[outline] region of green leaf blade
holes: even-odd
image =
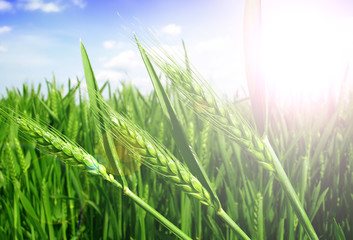
[[[189,168],[191,172],[201,183],[209,192],[216,205],[216,208],[221,208],[221,205],[217,196],[211,185],[210,181],[191,146],[184,130],[184,129],[177,118],[169,99],[152,65],[152,64],[144,50],[140,44],[136,36],[135,37],[136,41],[143,60],[156,92],[164,113],[170,118],[172,128],[172,132],[176,143],[181,154],[185,162]]]

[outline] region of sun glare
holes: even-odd
[[[271,94],[283,101],[309,101],[325,97],[331,91],[338,92],[341,84],[348,61],[352,55],[353,35],[353,18],[339,18],[331,15],[324,11],[319,11],[314,9],[296,8],[292,7],[285,11],[272,12],[271,14],[264,14],[262,28],[262,58],[264,75],[268,85],[268,89]]]

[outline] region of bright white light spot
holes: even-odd
[[[269,15],[263,22],[263,68],[269,91],[282,100],[287,101],[293,101],[300,100],[308,101],[322,97],[327,95],[329,91],[338,92],[342,80],[349,56],[348,51],[348,43],[352,44],[353,37],[352,24],[349,29],[347,26],[349,20],[339,20],[322,12],[301,8],[295,9],[292,8],[288,11],[281,11],[280,13]]]
[[[103,44],[104,48],[109,49],[111,49],[115,47],[116,43],[115,41],[111,40],[106,40],[108,41],[104,41]]]
[[[228,48],[231,43],[231,41],[229,37],[219,37],[215,38],[199,42],[196,46],[196,50],[202,53],[203,52],[207,51],[218,50],[226,48]]]
[[[101,71],[97,71],[96,76],[97,81],[103,83],[108,80],[113,81],[119,81],[125,78],[124,74],[123,74],[118,71],[110,70],[99,70]]]
[[[124,46],[125,44],[122,42],[117,42],[113,40],[108,40],[103,42],[103,47],[107,49],[111,49],[120,48]]]
[[[164,34],[173,36],[177,36],[182,32],[182,28],[179,26],[174,24],[170,24],[166,26],[161,29],[161,32]]]
[[[126,51],[120,53],[102,65],[106,68],[114,68],[119,69],[125,71],[132,70],[142,66],[143,63],[138,54],[134,51],[130,50],[126,50]]]

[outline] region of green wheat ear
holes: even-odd
[[[33,121],[27,118],[21,117],[16,117],[15,120],[18,125],[22,131],[30,136],[35,139],[40,149],[48,151],[50,153],[57,155],[60,159],[66,163],[77,166],[83,169],[92,174],[98,175],[102,176],[105,180],[112,182],[114,181],[114,177],[110,174],[108,174],[105,167],[96,160],[93,156],[89,154],[83,149],[70,141],[53,129],[45,129],[40,126]]]
[[[98,89],[97,83],[85,49],[81,42],[81,49],[88,88],[88,93],[95,118],[94,119],[103,134],[108,133],[108,139],[109,148],[104,149],[110,151],[111,149],[115,150],[112,142],[116,141],[126,149],[130,151],[131,156],[139,160],[156,172],[163,176],[168,180],[172,182],[186,193],[200,200],[201,203],[214,207],[217,211],[217,214],[244,239],[250,239],[242,230],[224,211],[221,207],[217,198],[211,198],[208,191],[192,173],[161,144],[152,138],[148,133],[143,131],[131,122],[115,112],[105,103]],[[120,174],[123,174],[123,166],[122,168],[119,160],[117,164]],[[124,175],[120,177],[122,178],[124,188],[128,187]],[[118,158],[118,156],[108,159],[111,161]],[[107,151],[105,152],[109,155]]]
[[[162,61],[160,56],[156,57],[153,52],[150,54],[169,80],[170,80],[177,89],[180,95],[196,114],[206,121],[211,123],[214,127],[219,129],[225,133],[230,138],[239,144],[248,153],[262,166],[270,171],[274,171],[273,163],[273,159],[262,140],[249,124],[238,112],[234,111],[232,107],[229,107],[219,99],[217,95],[200,77],[196,77],[193,72],[178,65],[176,60],[174,60],[174,65]],[[172,59],[172,57],[168,55],[167,59]]]
[[[258,134],[242,116],[238,111],[224,104],[208,84],[208,83],[194,72],[181,66],[175,58],[168,54],[165,50],[161,49],[162,54],[153,50],[147,51],[154,61],[176,88],[180,96],[191,108],[194,112],[204,120],[212,123],[214,127],[222,131],[232,140],[241,146],[243,150],[252,156],[257,162],[261,166],[274,173],[291,203],[293,208],[297,215],[307,234],[313,239],[318,239],[317,235],[296,193],[268,139],[267,136],[261,138]]]
[[[147,133],[126,118],[112,110],[104,101],[104,100],[97,96],[97,101],[99,101],[105,116],[105,121],[108,125],[109,131],[117,145],[124,147],[127,156],[132,157],[148,167],[175,185],[188,194],[200,200],[201,203],[214,207],[216,206],[211,199],[210,195],[206,189],[202,185],[196,177],[192,175],[190,171],[171,153],[160,143]]]
[[[126,187],[124,187],[116,180],[112,174],[108,174],[105,167],[101,164],[91,155],[82,148],[72,142],[52,127],[46,129],[34,121],[29,118],[17,115],[12,118],[12,117],[2,109],[0,111],[0,118],[9,118],[15,121],[19,127],[21,132],[28,137],[35,139],[38,148],[43,151],[46,151],[50,154],[57,156],[62,161],[68,164],[79,167],[91,174],[97,175],[110,182],[117,187],[123,190],[125,195],[156,218],[161,223],[165,226],[177,236],[182,239],[191,240],[188,236],[167,219],[146,203]],[[15,180],[14,174],[12,173],[13,169],[9,169]],[[10,150],[9,148],[5,148]]]

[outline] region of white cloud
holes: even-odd
[[[110,70],[99,70],[95,75],[97,81],[102,83],[108,80],[113,81],[119,80],[119,81],[124,79],[125,77],[125,75],[118,71]]]
[[[114,92],[117,88],[119,88],[121,82],[124,82],[127,78],[128,77],[124,74],[118,71],[112,70],[100,69],[102,70],[98,70],[95,74],[96,79],[99,87],[102,87],[108,80],[112,91]],[[103,91],[103,95],[105,94]]]
[[[161,32],[164,34],[173,36],[177,36],[182,32],[182,28],[179,26],[174,24],[170,24],[168,25],[167,25],[161,29]]]
[[[8,11],[12,9],[12,4],[9,2],[2,0],[0,0],[0,11],[4,11],[2,12]]]
[[[9,54],[6,58],[0,58],[0,65],[5,66],[5,65],[10,66],[16,66],[16,68],[21,69],[26,69],[29,73],[33,70],[28,70],[31,68],[36,69],[50,67],[54,66],[55,60],[51,58],[45,54],[43,54],[35,52],[18,52],[18,49],[12,49],[11,47],[11,52],[13,52],[13,54]],[[27,72],[23,71],[24,76]]]
[[[73,4],[81,8],[85,8],[85,7],[87,4],[87,2],[83,0],[72,0]]]
[[[138,67],[142,66],[142,61],[138,54],[130,49],[119,54],[108,61],[103,65],[106,68],[117,68],[125,70],[129,70],[134,69]]]
[[[7,52],[7,48],[3,46],[0,45],[0,52]]]
[[[103,47],[107,49],[121,48],[122,47],[125,45],[123,42],[117,42],[113,40],[108,40],[103,42]]]
[[[12,28],[7,26],[3,26],[1,27],[0,28],[0,34],[9,32],[13,29]]]
[[[211,51],[215,50],[218,51],[221,49],[229,48],[231,44],[230,38],[226,37],[218,37],[216,38],[215,38],[204,41],[199,42],[196,46],[196,50],[199,52]]]
[[[52,12],[59,12],[64,8],[53,2],[45,2],[42,0],[23,0],[19,2],[19,7],[23,8],[25,10],[31,11],[40,10],[47,13]]]
[[[115,47],[116,42],[111,40],[106,40],[108,41],[104,41],[103,44],[104,48],[111,49]]]
[[[227,95],[228,97],[232,97],[236,91],[246,85],[243,58],[242,54],[235,54],[241,52],[242,53],[242,48],[233,42],[231,38],[227,36],[217,37],[198,42],[187,47],[188,55],[191,61],[192,65],[196,67],[197,71],[209,82],[216,92]]]

